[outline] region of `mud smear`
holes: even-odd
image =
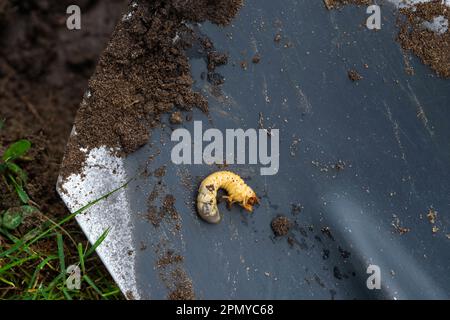
[[[111,40],[101,57],[95,73],[89,83],[89,91],[81,105],[75,121],[76,134],[72,137],[64,159],[62,176],[67,177],[74,173],[80,173],[85,161],[85,153],[79,149],[88,151],[96,147],[105,146],[115,150],[118,155],[122,156],[132,153],[147,143],[151,130],[160,124],[161,115],[179,110],[187,111],[197,108],[208,112],[208,103],[202,95],[192,90],[193,80],[191,76],[189,62],[185,51],[192,46],[195,36],[188,22],[202,22],[207,20],[220,25],[228,24],[242,5],[242,0],[223,0],[211,2],[207,0],[177,1],[161,1],[148,1],[131,4],[129,10],[118,24]],[[223,63],[223,57],[210,55],[210,63],[215,65]]]

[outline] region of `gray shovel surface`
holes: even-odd
[[[327,10],[321,1],[280,0],[248,1],[229,26],[220,27],[207,22],[191,26],[196,33],[209,37],[218,51],[229,53],[229,63],[216,69],[225,80],[218,95],[202,74],[206,69],[205,58],[194,49],[188,50],[195,90],[206,96],[209,103],[209,115],[194,109],[192,120],[179,125],[165,124],[153,130],[148,144],[126,157],[120,157],[103,148],[90,150],[82,172],[60,181],[58,191],[69,209],[73,212],[128,182],[126,186],[77,216],[77,220],[91,242],[95,242],[104,231],[109,229],[108,237],[96,250],[120,288],[129,299],[165,299],[175,290],[184,286],[193,290],[197,299],[372,299],[450,298],[450,124],[450,82],[438,77],[414,56],[410,62],[415,71],[414,77],[405,73],[404,52],[395,40],[397,31],[394,5],[383,5],[383,26],[377,33],[360,25],[367,18],[366,7],[348,6],[338,10]],[[269,164],[228,164],[225,169],[239,174],[258,195],[261,200],[251,215],[236,204],[229,209],[223,201],[218,204],[223,220],[215,225],[204,222],[195,211],[198,186],[207,175],[224,168],[206,164],[174,164],[171,154],[178,141],[170,141],[173,130],[184,127],[193,137],[195,121],[201,121],[202,131],[215,127],[225,135],[226,129],[279,129],[279,166],[276,175],[260,175]],[[271,227],[272,220],[281,214],[293,222],[287,235],[275,236]],[[151,211],[177,215],[177,222],[163,220],[157,227],[148,219]],[[353,83],[348,77],[348,70],[357,70],[364,79]],[[261,61],[251,61],[256,54]],[[154,174],[141,174],[143,170]]]

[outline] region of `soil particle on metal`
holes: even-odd
[[[175,233],[181,229],[180,221],[180,217],[175,207],[176,200],[174,196],[169,194],[164,196],[161,207],[159,208],[154,204],[155,198],[155,193],[153,192],[149,195],[148,201],[149,205],[146,217],[151,224],[156,227],[159,227],[162,222],[165,221],[171,224],[174,224],[174,230],[171,230]]]
[[[330,10],[338,8],[344,5],[352,4],[359,5],[369,5],[373,3],[373,1],[371,0],[324,0],[324,3],[327,9]]]
[[[348,251],[344,249],[340,246],[339,245],[338,250],[341,256],[344,260],[349,259],[351,255],[351,252]]]
[[[195,296],[193,284],[183,267],[184,257],[178,254],[173,249],[167,249],[168,242],[161,239],[156,248],[156,254],[160,255],[156,263],[156,267],[159,271],[159,275],[161,280],[168,290],[167,300],[194,300]]]
[[[272,220],[271,225],[272,230],[275,235],[275,236],[279,237],[287,235],[292,227],[292,223],[289,218],[285,216],[279,215],[281,216],[278,216]]]
[[[261,61],[261,55],[257,53],[257,54],[254,55],[252,59],[252,63],[257,64]]]
[[[228,55],[223,53],[220,53],[216,51],[212,51],[207,54],[208,66],[207,65],[208,71],[215,71],[215,69],[219,66],[224,65],[228,63]]]
[[[206,99],[200,94],[192,90],[193,81],[187,56],[184,51],[191,46],[193,31],[185,22],[202,22],[208,20],[216,24],[225,25],[229,23],[243,4],[241,0],[220,0],[212,2],[208,0],[175,0],[167,1],[142,1],[136,6],[130,5],[126,17],[119,22],[109,44],[103,53],[94,74],[89,83],[89,94],[80,106],[75,122],[76,134],[72,138],[67,148],[61,176],[66,177],[74,173],[80,173],[85,161],[86,154],[79,149],[88,150],[102,146],[118,150],[117,154],[121,156],[134,152],[148,142],[151,129],[159,125],[161,115],[176,110],[190,110],[196,107],[207,113],[208,107]]]
[[[168,300],[194,300],[196,299],[192,281],[187,275],[183,269],[177,268],[171,274],[173,281],[173,285],[168,295]]]
[[[348,77],[351,81],[355,82],[363,79],[363,78],[356,70],[350,69],[352,70],[348,70]]]
[[[184,259],[184,257],[175,253],[175,252],[171,250],[167,250],[166,254],[157,260],[157,267],[159,268],[163,268],[173,264],[176,263],[183,263]]]
[[[427,217],[428,219],[431,224],[435,224],[437,220],[437,211],[435,209],[431,208],[428,210]]]
[[[325,235],[330,239],[333,241],[335,241],[335,239],[332,233],[330,228],[328,227],[323,227],[321,230],[321,232]]]
[[[291,211],[292,215],[296,216],[297,215],[303,210],[303,206],[300,204],[296,203],[292,203],[291,206]]]
[[[158,178],[161,178],[165,176],[166,174],[166,166],[164,165],[158,168],[154,171],[154,176]]]
[[[177,111],[173,113],[172,113],[170,117],[170,123],[175,125],[182,124],[183,122],[183,118],[181,112]]]
[[[394,221],[392,222],[392,226],[393,226],[395,231],[401,235],[405,234],[411,231],[409,230],[411,229],[401,226],[401,224],[399,219],[395,214],[394,217]]]
[[[280,42],[282,38],[281,33],[280,35],[279,33],[274,36],[274,41],[275,43],[279,43]]]

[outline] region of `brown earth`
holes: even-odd
[[[450,8],[443,4],[439,0],[431,2],[418,4],[414,8],[404,8],[400,10],[402,15],[399,20],[400,31],[398,37],[398,41],[404,49],[410,51],[421,59],[423,63],[429,66],[440,76],[444,78],[450,78],[450,30],[448,29],[442,33],[437,33],[423,27],[423,22],[430,21],[439,16],[443,16],[450,21]]]
[[[371,0],[323,0],[326,7],[329,10],[338,8],[344,5],[352,4],[361,5],[369,5],[373,3],[373,1]]]
[[[55,187],[60,165],[76,111],[86,88],[88,79],[93,72],[99,56],[109,38],[123,8],[124,0],[104,1],[76,1],[82,12],[82,30],[71,31],[66,28],[66,8],[75,1],[52,1],[31,0],[27,1],[0,1],[0,119],[5,121],[4,128],[0,130],[0,150],[17,139],[28,138],[33,145],[30,155],[33,160],[21,163],[29,175],[28,191],[44,213],[55,219],[65,216],[67,212],[55,191]],[[18,204],[16,196],[8,191],[6,186],[0,181],[0,211]]]
[[[24,137],[32,142],[32,148],[29,154],[31,160],[20,163],[30,176],[27,190],[31,197],[39,206],[43,214],[35,219],[27,219],[15,234],[19,236],[49,219],[57,222],[69,213],[55,191],[56,181],[68,137],[71,131],[74,118],[89,78],[93,72],[100,54],[104,48],[124,7],[125,0],[85,0],[81,1],[63,0],[38,0],[16,1],[0,0],[0,120],[4,121],[4,126],[0,131],[0,153],[11,143]],[[82,14],[82,29],[71,31],[66,28],[66,8],[72,3],[80,6]],[[0,180],[0,211],[19,205],[18,197]],[[76,242],[87,243],[86,238],[73,220],[63,226]],[[50,239],[38,242],[36,250],[49,252],[55,251],[56,243]],[[95,263],[101,269],[103,265],[98,258]],[[72,255],[66,252],[67,257],[70,261]],[[104,268],[102,273],[108,276],[108,272]],[[5,241],[0,234],[0,244]],[[74,258],[77,250],[74,248]],[[48,273],[44,270],[40,273]]]
[[[292,223],[288,217],[280,215],[273,219],[271,223],[271,227],[274,234],[278,237],[287,235],[292,227]]]
[[[185,51],[192,44],[194,35],[192,29],[186,25],[185,21],[201,22],[207,20],[220,25],[229,23],[242,5],[242,0],[220,0],[212,2],[208,0],[198,0],[184,1],[180,0],[143,2],[134,7],[130,6],[128,15],[118,24],[110,42],[101,57],[95,73],[89,83],[90,97],[81,105],[75,121],[78,134],[72,138],[66,154],[63,166],[65,177],[73,173],[79,173],[84,162],[85,155],[79,148],[90,150],[96,147],[105,146],[118,150],[121,155],[132,153],[148,142],[151,129],[159,125],[161,115],[178,110],[190,110],[195,107],[207,112],[208,106],[206,99],[200,94],[192,90],[193,81],[190,72],[190,67]],[[209,51],[209,73],[217,66],[226,62],[226,56]]]

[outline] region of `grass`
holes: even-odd
[[[26,191],[27,174],[16,162],[27,161],[26,154],[31,147],[31,143],[27,140],[19,140],[7,148],[0,159],[0,178],[4,179],[8,188],[7,192],[14,192],[23,204],[19,207],[12,208],[0,213],[0,299],[29,300],[61,300],[88,299],[92,300],[103,299],[122,299],[121,292],[107,274],[95,254],[95,250],[108,236],[109,229],[105,230],[96,242],[92,245],[75,241],[73,233],[66,228],[76,216],[127,185],[122,186],[88,204],[74,213],[67,216],[57,223],[53,221],[40,212],[39,207],[28,195]],[[35,224],[28,230],[22,231],[26,218],[42,217],[42,222]],[[0,129],[4,124],[0,121]]]

